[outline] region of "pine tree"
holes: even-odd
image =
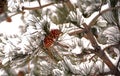
[[[98,76],[111,75],[120,76],[120,54],[119,56],[120,47],[120,0],[74,0],[75,4],[72,0],[45,0],[47,1],[41,0],[0,0],[0,23],[1,27],[4,22],[8,27],[5,28],[10,28],[9,24],[14,23],[16,17],[22,22],[20,24],[16,24],[13,26],[18,26],[19,33],[10,34],[10,35],[4,32],[0,32],[0,72],[1,72],[0,76]]]

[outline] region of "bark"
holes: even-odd
[[[92,51],[93,53],[102,59],[104,63],[108,66],[111,72],[112,73],[116,76],[119,76],[120,74],[120,72],[116,66],[112,63],[103,50],[101,50],[101,48],[97,43],[91,31],[90,31],[88,26],[86,26],[88,25],[84,23],[83,26],[86,28],[84,29],[86,34],[87,34],[88,38],[90,41],[95,50]]]

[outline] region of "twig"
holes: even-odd
[[[100,16],[104,13],[108,11],[110,11],[114,9],[119,9],[120,7],[120,6],[116,6],[118,7],[109,8],[100,12],[97,16],[93,18],[94,19],[90,22],[89,26],[93,26],[96,22],[96,21],[98,18]]]
[[[73,35],[80,33],[82,33],[86,31],[84,29],[80,29],[78,30],[76,32],[76,30],[72,32],[69,33],[70,36]]]
[[[10,16],[11,17],[12,17],[18,14],[24,14],[26,12],[20,11]]]
[[[88,60],[90,61],[97,56],[95,55],[94,55]]]
[[[44,45],[42,48],[43,50],[42,51],[46,53],[49,57],[50,58],[56,63],[58,62],[53,55],[50,49],[51,48],[44,48]]]
[[[57,4],[53,2],[42,6],[41,5],[40,1],[38,0],[40,6],[38,7],[30,7],[32,8],[28,7],[24,7],[23,5],[22,10],[36,10],[41,9],[48,6],[55,4]],[[69,8],[70,6],[70,10],[73,6],[72,7],[71,2],[68,0],[69,1],[62,1],[62,2],[67,4],[68,6]]]
[[[115,75],[110,71],[106,72],[104,72],[97,75],[100,76],[110,75],[112,75],[110,74]]]
[[[99,17],[103,14],[108,11],[110,11],[114,9],[119,9],[120,7],[120,6],[116,6],[118,7],[109,8],[100,12],[99,14],[95,16],[91,22],[90,22],[88,26],[89,26],[90,29],[91,26],[95,26],[93,25],[97,22],[96,21],[98,18]],[[86,31],[83,29],[79,29],[81,30],[74,31],[68,34],[71,35],[73,35],[84,32]]]
[[[115,47],[119,45],[120,45],[120,44],[113,44],[115,45],[110,45],[104,48],[103,51],[104,51],[110,48],[111,47]]]
[[[37,0],[39,4],[40,8],[41,6],[41,1],[39,0]]]
[[[64,48],[70,48],[66,45],[64,45],[58,42],[56,42],[57,44],[58,45]]]
[[[119,67],[120,59],[120,55],[117,63],[117,67]]]
[[[51,3],[44,5],[40,7],[41,6],[37,7],[24,7],[23,5],[22,10],[36,10],[41,9],[48,6],[55,4],[56,3]]]
[[[83,25],[85,28],[85,32],[87,35],[87,36],[95,50],[92,51],[94,54],[101,58],[106,65],[110,68],[110,70],[114,75],[119,76],[120,74],[120,72],[116,66],[112,63],[103,50],[101,50],[101,48],[97,43],[94,37],[93,36],[93,35],[89,29],[89,25],[88,27],[87,24],[83,23]]]
[[[87,33],[87,36],[90,41],[92,45],[95,49],[100,49],[98,48],[99,46],[96,41],[96,40],[93,35],[89,28],[89,26],[85,23],[83,23],[83,25],[85,29],[84,28],[86,35]]]

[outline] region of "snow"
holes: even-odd
[[[22,25],[23,27],[25,25],[21,19],[21,16],[23,15],[19,14],[12,17],[12,22],[8,22],[4,21],[0,23],[0,33],[2,33],[8,36],[10,36],[19,35],[19,37],[21,33],[19,27],[20,26]]]
[[[25,25],[23,21],[21,19],[22,15],[20,14],[16,15],[12,17],[12,22],[8,22],[4,21],[1,23],[0,24],[0,33],[2,33],[7,36],[9,37],[12,36],[17,35],[22,38],[22,42],[18,39],[17,38],[13,38],[13,41],[10,37],[9,40],[10,41],[11,41],[18,46],[22,48],[21,49],[19,52],[26,53],[25,48],[24,50],[24,45],[30,45],[30,42],[29,44],[28,40],[30,36],[28,37],[24,37],[22,36],[23,32],[21,31],[20,26],[26,27],[25,26]],[[69,35],[65,33],[65,34],[61,36],[58,40],[64,40],[60,43],[66,44],[71,47],[72,45],[72,48],[69,49],[72,51],[69,51],[75,54],[80,54],[82,51],[82,47],[79,47],[79,43],[78,45],[77,43],[79,40],[76,40],[76,43],[74,43],[75,46],[73,46],[73,40],[74,42],[75,40],[76,39],[72,39],[70,35],[69,37]],[[65,61],[73,72],[77,72],[78,74],[79,70],[79,67],[83,68],[84,64],[84,63],[78,66],[72,65],[72,63],[70,62],[71,61],[65,58]],[[84,48],[89,48],[92,49],[90,48],[94,49],[93,48],[90,43],[90,41],[84,38],[82,38],[81,41],[84,41],[82,42],[81,43]],[[11,51],[15,51],[11,49],[11,47],[15,48],[9,44],[7,44],[4,48],[4,53],[8,54],[7,56],[6,54],[6,57],[8,56]],[[99,13],[97,12],[93,13],[89,18],[84,18],[84,20],[88,25],[94,17]],[[29,2],[22,4],[25,6],[34,7],[32,6],[36,7],[34,6],[39,6],[38,2],[37,1],[30,3]],[[31,24],[31,25],[27,31],[27,32],[32,33],[36,31],[32,25],[33,25],[35,24]],[[53,71],[55,74],[62,74],[63,76],[63,71],[62,71],[58,69],[54,69]],[[7,63],[11,58],[5,58],[6,59],[2,60],[2,63],[3,65]],[[49,28],[51,29],[58,28],[58,26],[54,25],[56,24],[50,23],[53,25]],[[48,63],[45,61],[40,62],[41,65],[46,65],[47,67]],[[56,9],[52,6],[45,8],[45,10],[47,9],[51,9],[51,7],[54,11]],[[4,71],[0,69],[0,76],[4,74],[2,73],[6,73]],[[103,24],[102,23],[105,24],[104,27],[106,24],[107,23],[103,21],[103,22],[101,21],[101,24],[99,21],[99,25]],[[76,3],[78,2],[75,0],[70,0],[71,2]],[[112,59],[109,60],[112,60],[114,64],[116,64],[116,60]],[[46,1],[48,0],[43,0],[45,1],[41,3],[43,3],[42,5],[46,4]],[[97,63],[99,67],[101,63],[98,61]],[[86,64],[92,65],[91,64],[93,63],[86,62]],[[29,66],[32,68],[35,66],[32,64]],[[104,69],[107,69],[108,71],[108,68],[106,65]],[[25,14],[26,16],[30,13],[27,12],[27,14]],[[106,9],[108,7],[106,6],[105,6]],[[34,40],[32,43],[34,44]],[[36,45],[33,46],[37,47]],[[104,6],[103,8],[101,9],[104,9]],[[45,17],[44,17],[45,19],[47,18]],[[21,42],[21,44],[18,43]],[[101,46],[103,47],[102,44]],[[31,18],[30,16],[29,18]],[[18,72],[18,69],[17,70]],[[59,73],[58,72],[59,70]]]
[[[90,17],[86,18],[84,18],[84,21],[88,26],[89,24],[95,16],[99,14],[99,12],[94,12]]]
[[[4,76],[2,75],[7,76],[9,75],[2,69],[0,69],[0,76]]]
[[[12,35],[19,35],[20,37],[21,33],[19,28],[20,25],[24,25],[23,21],[21,20],[21,17],[23,15],[19,14],[12,17],[12,22],[7,22],[5,21],[1,23],[1,25],[0,25],[0,32],[5,34],[5,35],[7,35],[7,36],[12,36]],[[30,26],[28,32],[31,32],[31,33],[35,31],[32,27],[32,26],[31,27]],[[69,37],[68,36],[66,38],[63,39],[68,40],[67,43],[70,44],[71,42],[69,41]],[[55,27],[58,28],[53,24],[54,26],[51,26],[51,28],[55,28]],[[29,4],[31,6],[31,4],[28,3],[26,3]],[[26,43],[26,40],[25,40],[25,43]],[[89,20],[86,20],[89,21]],[[76,49],[78,48],[78,47]],[[33,3],[32,3],[33,4]],[[36,4],[36,3],[35,3]],[[36,5],[35,5],[36,6]],[[90,19],[91,19],[91,18]],[[69,43],[68,42],[69,42]]]

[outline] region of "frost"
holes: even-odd
[[[115,26],[111,27],[110,27],[106,29],[103,33],[107,38],[108,36],[108,41],[107,39],[108,44],[114,44],[119,43],[120,39],[120,34],[119,29]]]
[[[115,44],[118,44],[120,41],[120,33],[118,27],[108,23],[103,17],[105,15],[107,19],[108,17],[108,21],[113,21],[114,23],[114,19],[110,18],[105,14],[112,14],[109,12],[107,12],[103,14],[98,19],[93,22],[93,20],[99,13],[99,12],[108,8],[108,4],[106,4],[102,5],[101,11],[100,8],[101,3],[97,0],[73,0],[75,1],[70,0],[70,4],[62,1],[67,1],[65,0],[61,0],[59,4],[59,0],[55,0],[55,2],[55,3],[49,5],[49,3],[54,2],[54,1],[50,1],[46,0],[43,2],[43,0],[33,1],[29,0],[20,0],[16,1],[8,0],[8,11],[5,12],[5,14],[0,14],[0,48],[0,76],[17,76],[20,71],[24,72],[26,76],[96,76],[100,74],[100,73],[113,72],[109,68],[105,63],[104,57],[108,57],[110,61],[114,64],[116,68],[119,68],[119,49],[120,47]],[[58,38],[54,39],[51,34],[51,29],[58,29],[62,32],[59,36]],[[49,48],[44,46],[44,38],[49,35],[53,46],[49,47]],[[11,15],[12,22],[7,22],[5,21],[6,17],[5,16],[7,13],[10,17]],[[93,33],[89,36],[95,37],[92,39],[85,37],[85,35],[88,35],[88,31]],[[95,36],[94,33],[91,28],[96,28],[98,37]],[[83,23],[87,23],[88,30],[84,29]],[[95,43],[99,45],[93,46],[95,45],[90,43],[95,39]],[[40,2],[42,6],[47,5],[44,7],[38,7],[39,5],[38,1],[42,1]],[[105,56],[101,55],[101,51],[105,52]],[[68,8],[73,4],[74,9]],[[88,25],[92,22],[95,23],[94,25]],[[115,54],[115,59],[111,56]],[[23,5],[25,9],[21,9]],[[116,45],[114,46],[110,47],[109,45]],[[112,51],[112,53],[108,52]],[[28,9],[33,9],[31,10]]]

